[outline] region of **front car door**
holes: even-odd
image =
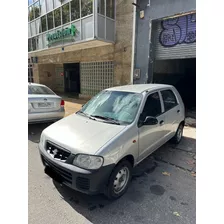
[[[173,93],[172,89],[166,89],[160,91],[162,99],[162,102],[164,106],[164,116],[165,114],[164,121],[164,130],[166,134],[165,135],[165,140],[167,141],[174,136],[177,129],[181,121],[181,115],[183,112],[181,107],[180,104],[177,99],[178,99],[174,92]]]
[[[158,92],[153,92],[155,93],[150,93],[146,98],[146,99],[140,118],[143,121],[147,116],[151,116],[157,118],[158,122],[158,124],[152,125],[144,125],[140,126],[138,130],[139,138],[139,156],[138,163],[154,151],[160,146],[161,146],[161,141],[163,141],[164,133],[164,121],[163,106],[161,102],[161,98]]]

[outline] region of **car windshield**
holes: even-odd
[[[133,122],[136,116],[142,97],[142,95],[137,93],[118,91],[103,91],[94,97],[85,105],[84,104],[83,108],[78,112],[83,114],[92,118],[97,118],[105,120],[108,122],[115,121],[119,124],[129,124]]]
[[[55,93],[51,90],[48,88],[44,86],[34,86],[30,85],[32,86],[28,86],[28,94],[36,94],[40,95],[38,94],[49,95],[55,95]]]

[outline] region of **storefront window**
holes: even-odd
[[[59,8],[54,11],[55,26],[56,27],[61,25],[61,8]]]
[[[62,18],[63,24],[65,24],[69,22],[70,22],[70,15],[69,4],[66,4],[62,6]]]
[[[45,0],[40,0],[40,14],[43,15],[46,13],[46,7]]]
[[[34,8],[35,14],[34,12],[35,18],[38,18],[40,15],[40,6],[39,1],[35,3],[33,7],[34,7]]]
[[[72,0],[71,3],[71,19],[72,21],[80,18],[80,7],[79,0]]]
[[[98,0],[98,13],[102,15],[105,15],[105,0]]]
[[[46,7],[47,5],[46,9],[47,7],[47,12],[51,11],[52,9],[53,11],[53,0],[46,0]]]
[[[82,0],[81,3],[81,17],[84,17],[93,13],[93,0]]]
[[[53,29],[54,28],[53,17],[53,12],[51,12],[47,14],[47,18],[48,30]]]
[[[115,0],[106,0],[106,16],[110,18],[113,18],[114,20],[115,16]]]
[[[34,18],[34,13],[32,5],[30,8],[29,6],[29,16],[31,22]]]
[[[32,50],[35,51],[36,49],[36,37],[33,37],[32,40]]]

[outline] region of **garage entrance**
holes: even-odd
[[[179,16],[174,16],[169,18],[165,18],[160,20],[154,21],[152,25],[152,39],[153,59],[153,75],[152,82],[157,83],[170,84],[176,87],[183,99],[186,109],[186,113],[190,112],[191,115],[196,114],[196,13],[185,13],[185,15]]]
[[[154,66],[153,83],[158,83],[169,84],[175,86],[179,92],[184,102],[186,109],[190,111],[195,111],[196,105],[196,58],[192,58],[190,59],[184,59],[162,60],[157,60],[154,62]]]

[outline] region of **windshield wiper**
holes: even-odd
[[[83,116],[90,118],[88,119],[97,120],[95,119],[82,111],[79,111],[75,112],[83,115],[85,115]]]
[[[120,122],[112,118],[104,116],[96,115],[91,115],[91,117],[96,118],[103,119],[101,120],[109,121],[109,123],[120,125]]]

